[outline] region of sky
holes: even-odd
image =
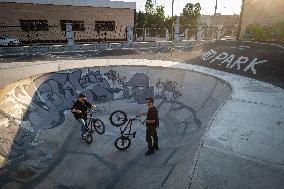
[[[216,1],[214,0],[175,0],[174,5],[174,15],[178,15],[180,14],[187,3],[198,3],[198,1],[201,5],[201,14],[206,15],[213,15],[215,10],[215,5]],[[242,0],[218,0],[218,7],[217,12],[222,14],[223,15],[227,15],[240,14],[241,8]],[[170,16],[171,14],[171,8],[172,0],[156,0],[156,4],[157,6],[161,5],[165,6],[165,12],[166,16]],[[146,0],[124,0],[122,1],[131,2],[136,2],[136,6],[137,12],[140,10],[144,11],[145,4]],[[113,1],[120,1],[118,0],[110,0]],[[151,1],[155,2],[155,0]]]

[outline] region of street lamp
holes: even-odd
[[[174,34],[174,24],[173,11],[174,0],[172,0],[172,36],[171,49],[171,57],[173,53],[173,48]]]
[[[219,0],[216,0],[215,10],[215,14],[216,16],[217,8],[217,1]]]

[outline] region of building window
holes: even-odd
[[[48,21],[46,20],[20,20],[21,29],[24,31],[47,31],[49,30]]]
[[[84,21],[76,21],[66,20],[62,20],[60,21],[61,29],[62,31],[66,31],[66,23],[72,23],[72,31],[85,31]]]
[[[113,21],[96,21],[95,24],[95,30],[98,31],[114,31],[115,29],[115,22]]]

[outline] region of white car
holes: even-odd
[[[0,35],[0,46],[10,46],[21,45],[20,41],[17,39],[13,37],[6,36]]]
[[[220,39],[224,40],[235,40],[235,37],[231,36],[225,36]]]

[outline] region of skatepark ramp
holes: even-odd
[[[118,188],[179,188],[202,189],[206,188],[231,189],[276,189],[284,187],[284,131],[284,90],[271,84],[231,73],[195,65],[169,61],[140,59],[111,59],[103,59],[65,60],[25,62],[11,62],[0,66],[0,167],[0,188],[105,188],[109,189]],[[147,149],[145,138],[145,126],[136,121],[132,126],[132,131],[137,133],[135,138],[130,137],[131,145],[126,151],[117,150],[114,143],[120,135],[120,129],[110,124],[109,115],[116,110],[123,110],[129,118],[147,110],[145,99],[148,95],[155,98],[155,105],[159,109],[160,125],[158,132],[160,149],[150,156],[143,156]],[[87,95],[88,99],[97,105],[95,116],[105,123],[105,131],[103,135],[93,134],[94,140],[90,145],[80,138],[80,126],[71,113],[70,108],[80,92]]]
[[[40,74],[38,69],[30,70],[0,90],[1,99],[0,104],[0,157],[1,169],[0,187],[11,188],[136,188],[186,188],[190,185],[191,179],[189,172],[194,164],[193,160],[202,138],[216,111],[230,96],[232,91],[229,84],[218,78],[189,70],[158,66],[154,67],[147,65],[100,65],[97,60],[92,60],[93,64],[82,63],[78,62],[74,64],[69,62],[69,67],[59,66],[61,70],[42,69]],[[155,98],[154,105],[159,109],[160,125],[158,132],[160,149],[150,156],[143,156],[148,147],[145,138],[145,126],[135,122],[132,129],[137,132],[136,137],[131,139],[132,145],[125,151],[120,151],[115,148],[113,143],[119,135],[119,128],[112,126],[109,121],[109,115],[116,110],[124,110],[130,117],[147,110],[145,103],[145,98],[150,96]],[[80,126],[71,113],[70,109],[80,93],[84,93],[90,102],[97,104],[97,112],[95,116],[103,120],[106,128],[105,134],[100,136],[94,132],[94,142],[88,145],[80,136]],[[49,66],[55,65],[51,62]]]

